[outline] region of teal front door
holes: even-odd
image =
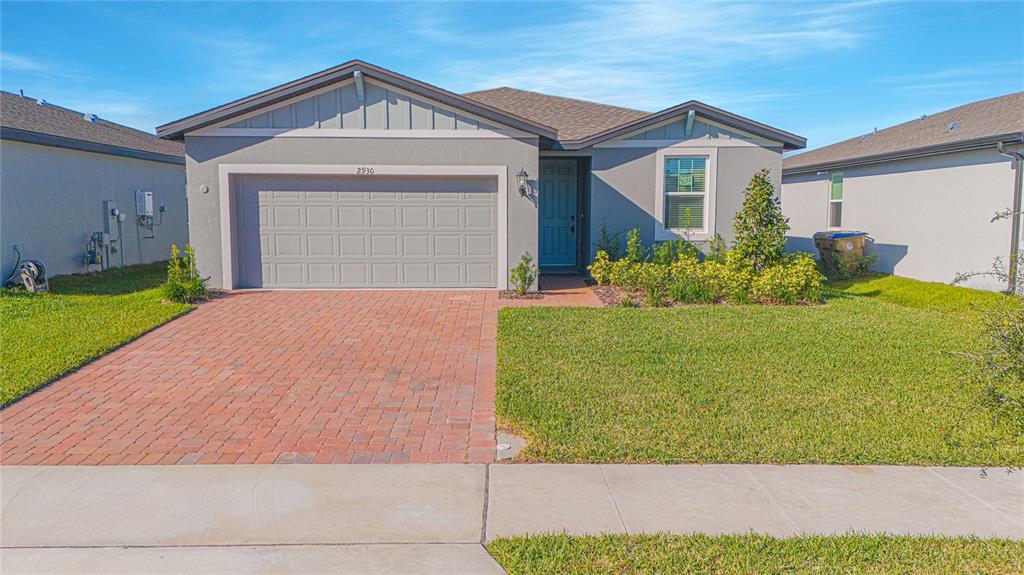
[[[577,180],[575,160],[540,160],[539,228],[539,267],[575,267],[577,263],[577,236],[579,232],[577,210]]]

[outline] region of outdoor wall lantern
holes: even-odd
[[[518,190],[522,196],[526,196],[528,189],[528,174],[522,167],[516,176],[517,178]]]

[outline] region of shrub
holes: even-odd
[[[750,295],[756,300],[763,303],[780,303],[790,305],[802,302],[815,302],[820,301],[823,277],[818,270],[816,262],[809,254],[796,254],[786,258],[780,263],[764,269],[753,278],[750,289]]]
[[[700,250],[687,240],[675,240],[669,241],[659,242],[652,247],[650,261],[664,265],[671,265],[678,261],[680,257],[687,255],[699,257]]]
[[[526,294],[531,288],[536,280],[538,273],[537,268],[533,264],[532,258],[529,252],[525,252],[522,256],[519,263],[510,270],[510,280],[516,293],[520,295]]]
[[[878,258],[877,255],[868,256],[853,254],[834,253],[831,269],[832,267],[834,279],[844,280],[861,276],[866,274],[870,271],[870,267],[876,263]]]
[[[627,233],[626,252],[626,259],[632,262],[637,263],[645,261],[646,257],[644,246],[640,238],[640,232],[639,228],[633,228]]]
[[[725,242],[721,235],[716,233],[714,237],[709,242],[709,248],[707,257],[705,259],[722,263],[726,262],[725,261],[726,250],[727,251]]]
[[[634,289],[638,286],[635,275],[635,270],[636,264],[625,258],[610,263],[608,274],[609,284],[617,286],[626,289]]]
[[[679,303],[696,304],[702,304],[713,303],[715,299],[709,288],[697,275],[688,274],[686,275],[673,276],[672,281],[668,287],[668,296],[674,301]]]
[[[605,221],[602,220],[599,231],[599,238],[595,245],[595,249],[597,253],[604,252],[611,261],[617,260],[622,257],[622,252],[621,231],[611,234],[607,232]]]
[[[601,285],[605,285],[610,284],[612,263],[609,253],[603,250],[599,250],[596,255],[593,263],[587,268],[596,282]]]
[[[171,257],[167,267],[167,281],[162,285],[164,293],[168,300],[180,303],[192,303],[207,298],[207,279],[200,276],[197,268],[194,248],[186,243],[183,255],[176,245],[172,243],[171,250]]]
[[[726,253],[725,262],[706,261],[700,265],[698,276],[716,300],[723,300],[737,304],[742,304],[751,302],[750,289],[755,273],[751,265],[734,249]]]
[[[667,289],[669,279],[670,267],[656,263],[648,262],[634,265],[632,272],[636,286],[643,291],[646,303],[653,307],[661,307],[666,305]]]
[[[731,252],[737,252],[756,272],[779,263],[783,257],[786,240],[785,236],[789,229],[788,219],[784,215],[769,176],[771,171],[763,169],[753,177],[749,185],[744,192],[744,199],[741,209],[736,213],[733,224],[735,237]]]

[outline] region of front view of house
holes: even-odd
[[[583,270],[591,259],[602,225],[611,234],[639,226],[644,243],[683,237],[700,243],[719,233],[729,240],[733,215],[740,206],[743,190],[755,172],[768,167],[778,187],[783,151],[803,148],[803,138],[694,101],[653,113],[505,88],[459,95],[357,60],[157,128],[160,137],[185,140],[191,244],[197,249],[201,272],[211,277],[211,285],[226,288],[507,288],[510,267],[528,252],[547,273],[573,273]]]

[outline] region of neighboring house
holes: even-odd
[[[731,235],[730,223],[752,175],[767,167],[779,183],[783,151],[803,147],[804,138],[692,101],[655,114],[507,88],[458,95],[360,61],[353,61],[157,128],[159,136],[186,142],[191,240],[197,248],[200,268],[218,287],[456,287],[507,288],[510,268],[528,251],[546,272],[579,272],[589,263],[602,221],[612,233],[639,226],[645,243],[677,237],[705,240],[716,233]]]
[[[1020,171],[1009,156],[1024,151],[1024,91],[958,107],[811,151],[787,157],[783,163],[782,207],[791,224],[790,248],[814,252],[813,233],[830,229],[865,230],[871,237],[866,253],[878,255],[878,271],[929,281],[950,283],[958,273],[990,270],[997,256],[1006,264],[1013,249],[1020,249],[1020,218],[991,221],[996,213],[1020,205]],[[1007,289],[1007,284],[992,277],[974,277],[967,285],[988,289]]]
[[[22,257],[43,261],[50,276],[99,269],[101,265],[86,266],[87,245],[95,232],[109,233],[110,243],[97,251],[105,257],[102,267],[169,259],[171,242],[184,244],[188,237],[183,146],[140,131],[38,100],[2,91],[0,114],[0,272],[5,280],[17,263],[16,245]],[[153,217],[137,213],[137,190],[143,199],[152,192]],[[110,212],[116,209],[125,215],[120,223]]]

